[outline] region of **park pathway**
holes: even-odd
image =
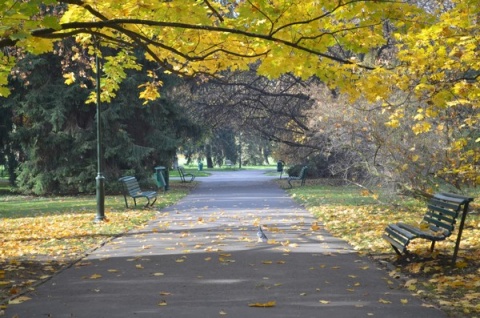
[[[214,172],[209,178],[197,178],[199,185],[186,197],[175,205],[158,212],[158,217],[142,229],[123,235],[94,251],[80,262],[55,276],[29,294],[30,300],[18,305],[11,305],[6,310],[5,317],[31,318],[40,317],[68,318],[135,317],[166,317],[171,318],[194,317],[260,318],[277,317],[327,318],[364,317],[423,317],[447,317],[444,313],[424,303],[398,287],[399,282],[389,276],[387,271],[365,257],[361,257],[344,241],[334,238],[319,225],[306,210],[297,204],[272,180],[277,177],[263,175],[263,171]],[[256,235],[259,224],[270,241],[259,243]]]

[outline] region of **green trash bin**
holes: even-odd
[[[154,168],[155,172],[154,179],[158,187],[161,188],[163,187],[166,192],[169,188],[169,178],[168,171],[165,166],[158,166]]]

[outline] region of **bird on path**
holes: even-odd
[[[258,241],[261,242],[267,242],[268,240],[267,236],[265,234],[262,229],[261,224],[258,229],[257,235],[258,237]]]

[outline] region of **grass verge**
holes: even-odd
[[[107,241],[134,228],[138,228],[154,218],[158,209],[171,205],[186,195],[196,183],[189,183],[171,182],[169,191],[165,194],[160,194],[153,208],[141,208],[143,201],[139,200],[137,208],[126,209],[123,196],[107,196],[105,200],[105,210],[106,222],[94,223],[96,212],[96,196],[56,197],[49,198],[8,195],[0,196],[0,214],[1,218],[0,237],[0,303],[4,306],[12,298],[49,277],[59,270],[71,264],[85,255],[91,250],[102,245]]]
[[[386,197],[380,192],[369,196],[357,187],[324,185],[321,181],[309,180],[306,187],[295,187],[289,191],[292,196],[314,214],[329,232],[348,241],[359,253],[367,255],[384,264],[393,265],[390,274],[392,280],[404,277],[404,287],[420,297],[430,300],[453,317],[480,317],[480,219],[478,203],[474,203],[468,216],[462,237],[462,241],[456,265],[451,267],[450,263],[457,235],[456,231],[445,241],[437,243],[434,253],[429,253],[430,243],[422,239],[414,240],[409,246],[409,250],[419,256],[419,260],[407,262],[398,259],[392,248],[381,236],[387,224],[401,221],[414,224],[420,222],[425,212],[425,203],[410,198],[400,197]],[[388,204],[378,202],[390,202]]]

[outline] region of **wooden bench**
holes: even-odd
[[[180,176],[182,182],[191,182],[195,179],[195,175],[194,175],[190,173],[185,173],[185,171],[183,167],[179,166],[178,165],[177,169]]]
[[[408,256],[409,252],[407,249],[408,244],[414,239],[419,238],[431,241],[430,251],[433,251],[437,241],[442,241],[448,238],[454,230],[458,218],[461,215],[455,248],[452,261],[453,265],[455,263],[460,243],[462,233],[470,202],[473,201],[473,198],[447,193],[436,193],[427,204],[427,210],[419,227],[401,222],[388,225],[385,229],[384,239],[388,241],[399,256]]]
[[[124,185],[124,191],[123,193],[125,201],[126,207],[128,208],[127,196],[133,197],[135,207],[136,205],[136,199],[143,197],[147,199],[147,203],[144,207],[151,206],[156,202],[157,196],[157,192],[153,191],[142,191],[139,186],[138,182],[136,178],[132,176],[124,176],[119,179]],[[153,198],[153,200],[150,204],[150,202]]]
[[[305,183],[307,170],[307,166],[303,166],[298,176],[289,176],[287,180],[288,183],[291,189],[293,186],[291,182],[292,181],[301,181],[301,185],[302,187]]]

